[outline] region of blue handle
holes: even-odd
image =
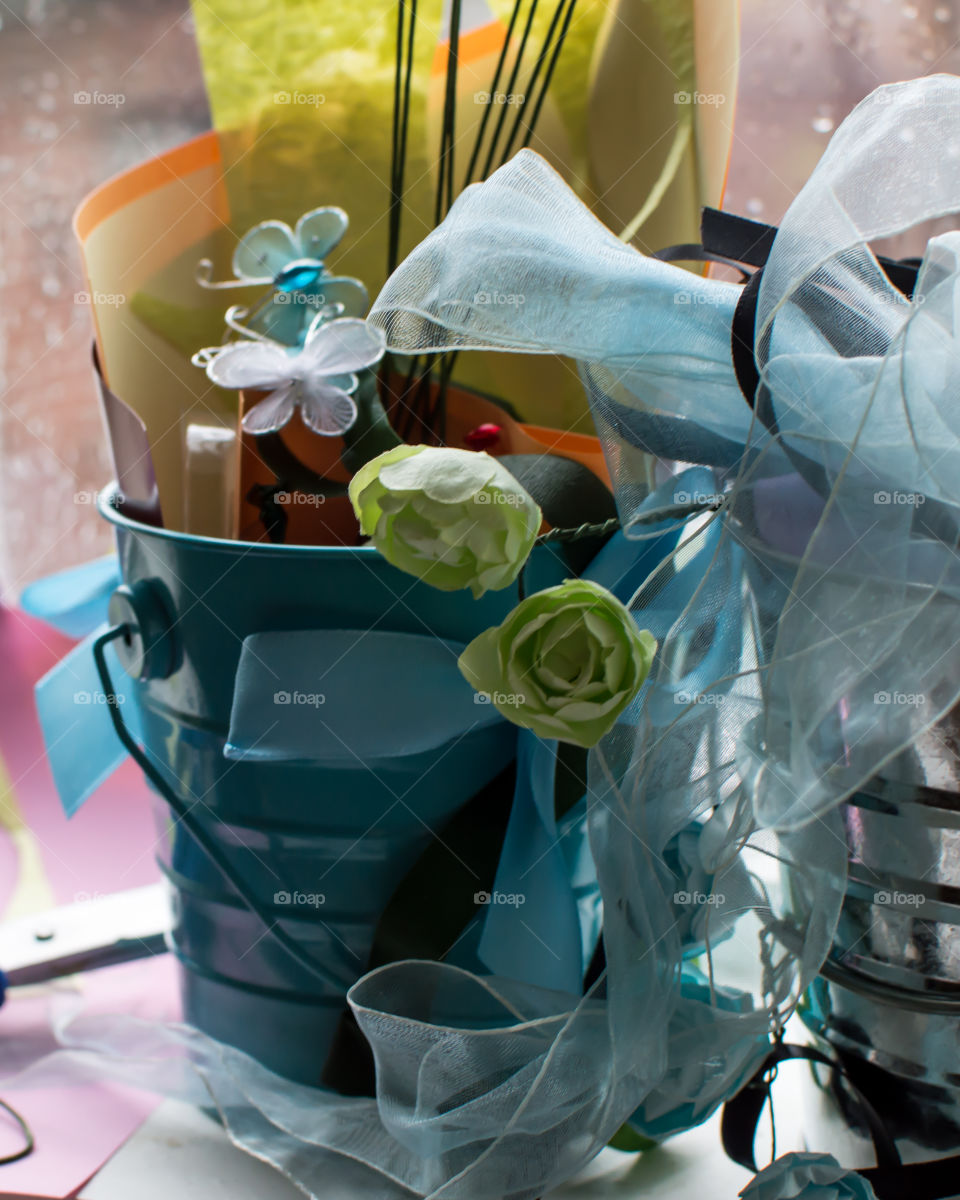
[[[300,965],[325,983],[337,989],[345,989],[354,982],[353,977],[337,976],[329,967],[304,951],[295,939],[291,937],[258,898],[246,881],[234,871],[226,856],[201,823],[194,818],[189,807],[173,791],[128,730],[122,718],[120,705],[114,702],[115,693],[105,656],[106,645],[120,638],[129,638],[130,626],[118,625],[100,635],[93,643],[93,656],[107,703],[107,709],[118,738],[149,781],[163,797],[181,824],[234,888],[242,901],[260,920],[267,934],[273,937]]]

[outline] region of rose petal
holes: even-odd
[[[471,641],[458,658],[458,667],[469,683],[478,691],[496,691],[500,675],[497,641],[498,629],[490,628]]]
[[[482,452],[461,451],[432,447],[424,447],[416,459],[410,459],[384,467],[380,474],[381,481],[389,490],[424,493],[429,498],[449,504],[459,504],[470,500],[483,489],[496,472],[496,461]],[[476,522],[481,522],[489,505],[477,505]]]
[[[377,526],[380,513],[379,501],[385,491],[379,481],[379,473],[383,465],[420,453],[423,447],[402,445],[385,452],[361,467],[355,474],[348,486],[348,495],[364,535],[372,536]]]

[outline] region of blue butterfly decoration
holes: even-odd
[[[206,288],[226,289],[260,285],[269,290],[251,306],[233,305],[225,314],[226,325],[244,337],[255,339],[265,338],[293,348],[302,347],[309,331],[331,319],[364,316],[369,306],[369,296],[361,280],[327,274],[325,259],[341,240],[348,226],[347,212],[335,206],[316,208],[300,217],[294,229],[282,221],[267,220],[254,227],[239,241],[232,258],[233,280],[212,282],[212,260],[204,259],[198,264],[197,281]]]

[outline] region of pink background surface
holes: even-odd
[[[154,857],[155,835],[147,788],[133,762],[126,762],[69,822],[63,814],[48,767],[33,702],[33,684],[71,648],[72,642],[23,614],[0,608],[0,752],[21,812],[36,838],[42,861],[58,904],[148,884],[160,878]],[[112,1084],[85,1083],[41,1088],[4,1085],[1,1096],[19,1110],[33,1129],[38,1147],[32,1156],[0,1168],[0,1193],[61,1198],[76,1192],[138,1127],[158,1102],[157,1097]],[[166,956],[92,973],[78,982],[88,1011],[133,1013],[151,1019],[177,1019],[175,961]],[[19,1056],[27,1045],[37,1058],[56,1048],[49,1028],[50,991],[42,988],[10,993],[0,1012],[0,1075],[4,1075],[4,1044]],[[16,855],[8,836],[0,829],[0,913],[16,885]],[[7,1117],[0,1112],[0,1156],[20,1146],[22,1137]]]
[[[64,815],[47,764],[33,700],[33,684],[69,650],[74,643],[42,624],[16,611],[0,608],[0,743],[0,751],[21,810],[39,844],[43,862],[59,904],[71,903],[78,894],[109,893],[151,883],[160,877],[153,853],[156,836],[150,809],[149,792],[134,763],[127,761],[69,822]],[[14,886],[13,857],[8,842],[0,851],[0,913]]]

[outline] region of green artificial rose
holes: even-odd
[[[349,485],[349,495],[363,533],[369,536],[382,555],[395,566],[443,591],[471,588],[474,597],[508,586],[515,580],[532,549],[542,521],[540,508],[504,466],[485,453],[454,449],[401,445],[379,455],[359,469]]]
[[[563,584],[532,595],[517,605],[501,625],[485,631],[468,645],[458,661],[461,672],[477,691],[485,693],[505,718],[542,736],[592,747],[609,731],[643,684],[651,668],[658,644],[649,631],[639,629],[626,607],[604,588],[587,580],[568,580]]]

